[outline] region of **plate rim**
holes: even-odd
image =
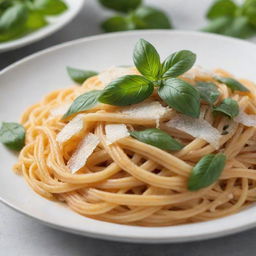
[[[228,227],[222,227],[217,230],[204,230],[196,234],[179,234],[175,236],[172,235],[168,236],[155,236],[153,232],[144,236],[135,233],[132,237],[131,234],[114,234],[110,231],[90,230],[82,230],[78,228],[75,229],[72,227],[54,223],[50,220],[44,220],[44,219],[34,215],[25,210],[15,206],[12,202],[9,202],[0,196],[0,202],[8,206],[16,211],[32,218],[51,227],[72,233],[82,235],[109,240],[142,243],[170,243],[203,240],[223,236],[243,231],[256,226],[256,221],[250,220],[252,221],[245,220],[241,221],[234,226]],[[106,38],[110,38],[122,36],[136,35],[159,34],[165,34],[193,36],[198,36],[224,40],[231,41],[246,45],[251,47],[253,46],[256,50],[256,45],[253,43],[239,39],[230,38],[225,36],[195,31],[178,30],[142,30],[138,31],[120,32],[107,34],[103,34],[87,37],[77,39],[59,44],[37,52],[30,55],[8,66],[0,71],[0,78],[4,74],[16,67],[32,60],[46,54],[46,55],[57,50],[74,45],[96,40],[103,40]],[[166,229],[172,227],[138,227],[141,229],[153,231]],[[135,230],[137,227],[115,224],[110,224],[121,227],[133,227]],[[235,215],[233,215],[218,219],[219,220],[230,218]],[[186,226],[192,226],[197,224],[186,224]],[[212,221],[202,222],[205,223],[209,223]]]
[[[57,22],[51,26],[47,26],[41,29],[45,29],[45,32],[40,29],[36,31],[22,37],[9,41],[1,43],[0,44],[0,53],[6,52],[11,50],[20,48],[24,46],[29,45],[40,40],[49,36],[58,31],[68,24],[69,23],[76,17],[83,7],[85,2],[85,0],[79,0],[76,10],[75,8],[72,13],[69,9],[67,12],[70,12],[70,16],[69,16],[61,22]]]

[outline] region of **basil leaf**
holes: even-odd
[[[233,78],[221,77],[218,76],[214,77],[216,81],[217,81],[226,85],[232,90],[242,91],[244,92],[248,92],[249,90],[243,85],[238,81]]]
[[[46,15],[56,15],[60,14],[64,12],[68,9],[67,4],[60,0],[34,0],[33,7],[36,10]]]
[[[27,28],[32,31],[43,27],[47,25],[48,23],[42,14],[37,12],[30,12],[27,20],[25,25],[26,27]]]
[[[207,26],[200,30],[204,32],[205,32],[221,34],[225,34],[225,30],[228,29],[228,28],[233,21],[233,18],[227,16],[223,16],[212,20]]]
[[[218,17],[225,16],[234,16],[237,9],[238,8],[236,4],[231,0],[218,0],[213,3],[213,4],[209,9],[206,16],[207,16],[208,19],[214,19]]]
[[[68,117],[75,113],[81,112],[89,109],[93,107],[98,103],[98,99],[102,91],[98,90],[94,90],[85,93],[77,97],[72,104],[68,110],[63,117],[63,118],[67,118]]]
[[[70,67],[67,67],[67,71],[71,79],[75,82],[79,84],[81,84],[86,80],[89,78],[98,74],[98,72],[94,71],[83,70]]]
[[[234,100],[230,98],[227,98],[223,100],[220,105],[213,108],[214,113],[215,112],[219,112],[232,118],[236,117],[239,113],[239,107],[238,103]]]
[[[226,156],[224,154],[218,153],[220,154],[209,154],[200,159],[200,160],[193,168],[190,176],[188,180],[188,189],[191,191],[195,191],[205,187],[207,187],[215,182],[220,176],[224,168],[226,160]]]
[[[181,143],[174,139],[167,133],[159,129],[155,128],[151,128],[141,131],[134,131],[130,132],[130,135],[140,141],[164,150],[176,151],[180,150],[184,147]]]
[[[200,111],[200,95],[198,91],[192,86],[186,82],[180,79],[175,78],[171,78],[162,82],[162,83],[158,91],[158,93],[162,100],[168,104],[171,107],[179,112],[183,113],[184,114],[195,118],[199,117]]]
[[[130,11],[135,10],[142,2],[142,0],[107,0],[99,0],[99,1],[104,7],[121,12],[125,12],[126,13]]]
[[[25,4],[17,3],[15,3],[15,4],[4,11],[0,18],[0,30],[1,32],[5,32],[11,30],[17,29],[23,25],[24,25],[26,21],[28,16],[28,12],[27,8]]]
[[[256,27],[256,1],[254,0],[245,0],[245,1],[242,7],[242,14],[246,16],[251,24]]]
[[[160,58],[160,57],[154,46],[148,42],[143,39],[140,39],[137,43],[134,50],[133,55],[134,64],[141,74],[145,76],[147,78],[151,80],[153,80],[157,79],[161,67]]]
[[[9,149],[18,151],[22,149],[24,147],[25,143],[25,130],[23,126],[17,123],[9,122],[3,122],[1,127],[0,130],[0,142],[2,143],[9,148]]]
[[[120,16],[114,16],[104,21],[101,25],[103,30],[106,32],[124,31],[129,30],[135,29],[135,27],[133,23],[126,17]]]
[[[179,51],[172,54],[168,57],[166,59],[163,63],[162,66],[162,74],[163,78],[172,77],[176,77],[184,73],[190,69],[194,64],[196,60],[196,56],[193,52],[186,50],[181,50],[183,51]]]
[[[132,13],[132,19],[135,24],[137,30],[138,29],[169,29],[172,27],[171,22],[168,16],[162,11],[158,9],[147,6],[141,6]]]
[[[128,75],[119,78],[109,84],[103,91],[99,99],[100,102],[107,104],[119,106],[125,106],[141,102],[150,96],[153,92],[154,88],[152,83],[148,80],[142,76],[136,75]]]
[[[220,93],[217,88],[217,87],[214,83],[208,82],[197,82],[196,87],[197,90],[199,91],[201,99],[212,105],[217,99],[219,97]]]

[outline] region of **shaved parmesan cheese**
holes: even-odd
[[[107,124],[105,127],[107,143],[107,145],[109,145],[117,141],[122,138],[129,136],[129,134],[128,130],[124,124]]]
[[[174,128],[178,130],[180,130],[196,138],[200,138],[206,141],[212,145],[215,149],[219,149],[219,143],[221,136],[220,132],[215,128],[210,125],[206,120],[200,119],[196,119],[183,115],[179,114],[172,119],[166,123],[166,126]]]
[[[183,74],[182,76],[189,79],[194,80],[195,78],[200,76],[205,77],[210,77],[208,76],[212,77],[216,75],[211,71],[204,68],[198,65],[196,66],[195,66],[188,71]]]
[[[135,69],[130,68],[116,67],[110,67],[110,68],[100,73],[99,76],[98,76],[102,83],[106,84],[106,85],[120,77],[127,75],[131,75],[138,74]]]
[[[78,146],[78,147],[69,160],[67,164],[67,165],[70,170],[72,174],[79,170],[80,169],[85,165],[88,158],[93,152],[99,143],[100,142],[99,138],[95,135],[91,133],[90,133],[86,136],[85,136]]]
[[[61,143],[62,143],[68,140],[76,134],[80,132],[83,128],[83,114],[80,114],[75,117],[66,125],[64,127],[58,134],[56,138],[57,141]]]
[[[256,115],[251,115],[247,114],[244,112],[240,110],[239,115],[234,118],[234,122],[235,121],[244,125],[250,127],[256,126]]]
[[[148,119],[154,119],[158,120],[162,117],[166,115],[170,110],[169,108],[165,107],[164,107],[157,101],[152,101],[150,102],[148,101],[137,104],[134,104],[134,105],[122,108],[121,113],[127,115],[131,116],[135,118]]]
[[[64,104],[59,106],[55,108],[50,111],[51,116],[58,116],[62,115],[61,116],[65,114],[67,112],[71,105],[71,103],[66,103],[68,104]]]

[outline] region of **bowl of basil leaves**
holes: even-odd
[[[75,0],[77,1],[69,0],[0,0],[0,52],[1,52],[20,47],[31,43],[41,39],[53,33],[61,28],[73,19],[82,7],[84,0]]]

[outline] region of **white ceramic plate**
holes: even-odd
[[[52,16],[49,20],[49,25],[46,26],[32,33],[20,38],[10,41],[2,43],[0,43],[0,52],[2,52],[21,47],[29,44],[39,40],[48,36],[60,29],[68,23],[76,16],[83,6],[84,0],[65,0],[65,1],[68,6],[68,10],[62,14],[57,16]]]
[[[207,68],[220,67],[224,68],[238,76],[256,80],[256,45],[243,41],[210,34],[195,32],[169,31],[147,31],[116,33],[77,40],[57,46],[33,55],[12,65],[0,73],[0,120],[9,121],[16,121],[25,108],[41,99],[47,93],[55,89],[69,86],[71,82],[66,73],[66,65],[88,69],[100,70],[113,65],[131,64],[133,47],[139,38],[143,38],[153,43],[159,51],[162,57],[174,51],[182,49],[188,49],[194,51],[198,55],[197,63]],[[49,201],[39,196],[31,190],[22,178],[14,174],[11,170],[12,166],[16,161],[16,156],[0,145],[0,161],[1,165],[0,176],[0,200],[15,209],[46,224],[60,229],[79,234],[108,239],[137,242],[172,242],[197,240],[226,235],[255,226],[256,222],[256,205],[231,216],[207,222],[169,227],[152,228],[121,225],[99,221],[83,217],[58,203]]]

